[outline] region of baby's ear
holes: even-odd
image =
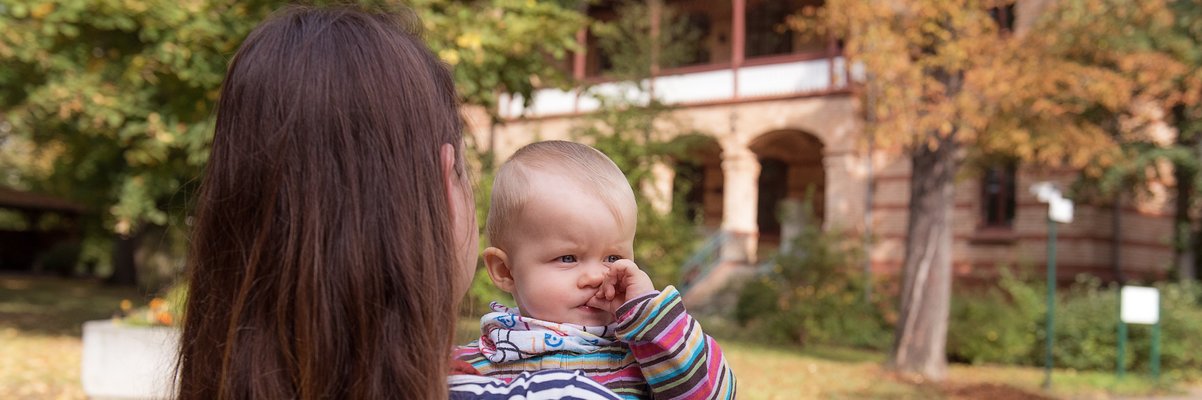
[[[506,253],[501,249],[494,247],[488,247],[481,253],[489,275],[495,286],[508,293],[513,293],[515,285],[510,262]]]

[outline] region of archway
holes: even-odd
[[[825,209],[825,173],[823,165],[823,144],[816,136],[799,131],[790,130],[769,132],[753,140],[749,147],[756,155],[761,165],[758,184],[757,221],[759,228],[759,252],[776,250],[794,238],[804,226],[822,226]]]
[[[696,222],[707,231],[715,231],[721,226],[723,215],[723,189],[724,181],[721,160],[722,149],[718,142],[712,137],[700,135],[688,135],[676,139],[671,143],[677,147],[678,156],[673,159],[672,166],[674,177],[672,184],[673,205],[683,207],[684,217]]]

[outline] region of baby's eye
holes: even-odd
[[[618,261],[622,259],[622,257],[617,255],[610,255],[605,258],[605,262],[612,263]]]
[[[572,255],[565,255],[559,257],[559,261],[563,263],[576,263],[577,261],[576,256]]]

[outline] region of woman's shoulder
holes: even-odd
[[[572,398],[585,399],[620,399],[617,395],[597,382],[589,378],[579,371],[549,370],[530,373],[523,373],[508,382],[497,379],[475,375],[452,375],[448,378],[451,399],[505,399],[518,398],[531,400]]]

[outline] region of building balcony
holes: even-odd
[[[706,65],[687,67],[664,71],[662,75],[645,80],[637,85],[633,82],[605,81],[568,90],[554,89],[537,90],[528,106],[520,95],[501,97],[499,114],[504,119],[537,118],[574,115],[596,111],[601,105],[599,98],[618,99],[637,104],[647,104],[653,98],[664,104],[683,107],[692,106],[735,103],[773,99],[842,93],[848,89],[848,78],[852,73],[847,66],[843,57],[820,54],[802,54],[751,60],[738,68],[728,65]]]

